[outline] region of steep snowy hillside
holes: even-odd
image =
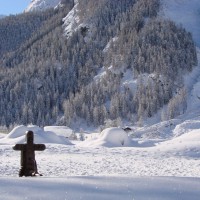
[[[27,10],[38,10],[63,4],[70,5],[67,9],[63,8],[46,10],[52,15],[36,30],[37,24],[31,27],[34,31],[34,36],[27,42],[24,38],[18,46],[6,41],[16,40],[18,28],[12,26],[5,36],[3,30],[0,39],[7,42],[3,47],[8,47],[2,53],[5,57],[0,63],[10,68],[2,72],[2,80],[3,90],[6,94],[1,106],[0,124],[8,126],[12,124],[27,124],[31,123],[41,126],[54,124],[66,125],[77,130],[81,126],[76,123],[97,127],[101,125],[106,126],[137,125],[144,126],[147,120],[159,113],[159,118],[153,121],[157,123],[161,120],[160,115],[159,111],[166,107],[166,114],[162,120],[171,119],[185,112],[185,101],[179,101],[186,95],[183,80],[183,74],[190,74],[190,78],[186,77],[188,91],[192,91],[200,74],[197,65],[196,47],[190,34],[184,29],[169,20],[164,20],[156,17],[160,10],[160,0],[145,1],[141,0],[118,0],[119,4],[111,0],[98,1],[88,0],[56,0],[33,0]],[[161,0],[163,3],[162,10],[167,18],[174,15],[173,10],[181,1],[167,1]],[[5,77],[12,77],[11,73],[19,75],[14,79],[7,81]],[[22,81],[25,73],[30,75],[28,82]],[[7,23],[6,19],[1,30],[13,21],[9,19]],[[20,50],[10,54],[6,51],[15,50],[17,46]],[[193,0],[190,6],[192,13],[195,9]],[[28,94],[33,92],[24,99],[19,93]],[[28,66],[23,73],[19,73],[24,66]],[[34,72],[32,68],[33,63],[37,63]],[[11,115],[6,111],[13,107]],[[29,12],[25,15],[31,15],[38,12]],[[169,108],[168,103],[177,103]],[[11,97],[16,96],[15,101],[10,101]],[[174,105],[174,113],[169,113]],[[198,88],[198,83],[195,87],[195,92]],[[11,35],[15,29],[15,36]],[[20,87],[13,87],[20,83]],[[14,92],[10,98],[10,91]],[[15,17],[16,21],[22,21]],[[198,107],[198,98],[196,98],[197,103]],[[23,105],[27,106],[25,110]],[[180,13],[184,12],[183,8]],[[20,32],[28,33],[20,30]]]
[[[153,138],[165,138],[176,137],[180,135],[184,134],[191,130],[198,129],[200,122],[199,118],[200,100],[200,64],[198,64],[191,72],[184,76],[184,85],[187,91],[187,108],[185,113],[175,119],[163,122],[159,122],[160,120],[159,114],[152,118],[146,123],[147,127],[141,128],[134,132],[134,137]],[[197,47],[197,53],[198,63],[200,63],[200,49],[199,51],[200,41],[200,0],[190,0],[192,1],[184,0],[162,0],[162,8],[160,12],[160,15],[175,22],[175,23],[183,26],[187,31],[191,32]]]
[[[160,115],[159,113],[153,117],[146,121],[145,127],[140,128],[136,128],[134,133],[133,134],[134,137],[141,138],[146,138],[150,139],[157,138],[163,138],[167,139],[180,136],[194,130],[198,130],[200,127],[200,117],[199,119],[200,114],[199,109],[200,111],[200,52],[198,46],[197,48],[198,62],[199,62],[198,66],[195,67],[192,72],[188,74],[184,77],[184,81],[185,87],[187,91],[187,107],[185,113],[179,116],[174,119],[165,121],[164,122],[160,122]],[[195,133],[198,134],[198,131]]]
[[[51,8],[56,6],[62,1],[60,0],[32,0],[30,4],[25,11],[27,12],[32,11],[40,10],[44,10],[48,8]]]
[[[166,17],[171,19],[179,24],[182,24],[187,30],[191,32],[195,41],[198,47],[199,45],[200,47],[200,25],[199,27],[200,21],[200,1],[198,0],[162,0],[163,2],[163,10],[164,14]]]
[[[73,8],[67,15],[63,20],[64,24],[64,30],[66,37],[67,37],[71,36],[73,32],[77,30],[80,19],[79,18],[78,11],[77,6],[78,8],[78,1],[75,1],[75,4]]]
[[[192,33],[193,38],[197,46],[197,52],[198,62],[200,63],[200,49],[199,51],[200,43],[200,25],[199,27],[200,21],[200,1],[198,0],[190,0],[192,1],[184,0],[163,0],[163,8],[164,16],[174,21],[178,24],[181,24],[187,30]],[[188,94],[187,107],[187,111],[185,115],[180,117],[181,119],[185,120],[189,120],[199,116],[200,100],[200,86],[199,88],[200,82],[200,65],[199,63],[198,66],[189,74],[185,76],[185,87],[187,88]]]
[[[178,24],[182,24],[187,30],[192,33],[195,43],[198,45],[200,41],[198,35],[200,35],[200,29],[198,25],[199,23],[199,14],[198,10],[200,7],[200,1],[194,0],[189,2],[185,0],[183,1],[177,0],[173,0],[165,1],[167,0],[162,0],[162,4],[160,14],[166,18],[170,19]],[[197,109],[199,106],[199,102],[198,95],[196,97],[196,92],[198,93],[198,77],[200,76],[200,72],[199,67],[196,67],[189,75],[185,77],[185,86],[188,91],[193,91],[191,92],[195,94],[188,94],[188,112],[191,112],[191,109]],[[78,9],[78,0],[76,4],[69,14],[64,18],[64,22],[65,34],[68,36],[72,35],[73,32],[80,28],[84,26],[89,30],[95,28],[91,28],[92,24],[87,24],[80,20]],[[137,80],[133,78],[129,69],[124,75],[122,82],[122,87],[125,85],[134,92],[137,84]],[[106,76],[106,69],[104,66],[94,78],[95,81],[100,80]],[[108,53],[109,47],[110,42],[105,46],[104,52]],[[117,39],[112,39],[112,43],[117,43]],[[157,118],[154,122],[159,122],[161,118]],[[110,66],[108,69],[112,71],[113,66]],[[199,59],[199,52],[197,48],[198,57]],[[117,71],[115,70],[114,74]],[[150,77],[151,79],[151,74]],[[193,89],[194,86],[194,91]]]

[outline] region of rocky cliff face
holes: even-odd
[[[44,10],[49,8],[56,7],[61,1],[61,0],[32,0],[30,4],[25,11],[27,12],[31,11]],[[63,2],[65,2],[66,0],[63,1],[63,0],[62,1]]]
[[[32,0],[30,4],[25,11],[27,12],[32,11],[45,10],[49,8],[53,8],[59,6],[63,7],[61,6],[73,7],[74,5],[74,0]]]

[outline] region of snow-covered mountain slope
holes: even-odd
[[[0,162],[0,178],[1,198],[5,200],[8,199],[28,199],[32,200],[39,199],[76,199],[82,199],[86,200],[95,199],[113,200],[122,199],[127,200],[134,199],[147,200],[145,199],[164,200],[168,199],[173,200],[181,199],[186,200],[190,199],[198,200],[200,193],[200,155],[200,64],[193,71],[185,76],[185,85],[188,91],[188,104],[186,113],[176,119],[161,122],[158,115],[151,122],[152,126],[147,122],[143,128],[133,127],[132,140],[121,130],[117,128],[104,130],[101,134],[91,134],[91,139],[84,141],[72,141],[74,145],[69,145],[64,144],[47,132],[48,131],[63,134],[57,127],[47,127],[42,130],[37,127],[33,127],[36,133],[35,141],[41,143],[46,143],[47,149],[42,152],[37,152],[36,157],[39,169],[43,176],[35,179],[29,178],[17,178],[20,165],[20,152],[12,151],[13,139],[23,143],[24,139],[20,140],[22,135],[28,128],[23,126],[14,130],[4,138],[4,134],[0,134],[0,154],[2,162]],[[190,2],[194,9],[193,2],[199,3],[194,0],[165,0],[168,10],[166,8],[165,12],[171,13],[171,19],[177,20],[173,16],[178,13],[174,7],[177,4],[184,2]],[[71,24],[71,20],[78,16],[73,11],[66,18],[68,21],[66,25],[68,32],[72,31],[78,19]],[[124,84],[134,85],[133,81],[127,72],[123,80]],[[189,26],[191,23],[183,25],[191,31],[196,30],[196,25]],[[96,79],[104,74],[103,69]],[[198,59],[200,62],[200,53],[197,47],[198,53]],[[173,13],[169,5],[172,5]],[[184,10],[179,13],[183,14]]]
[[[78,5],[78,0],[73,1],[75,2],[75,4],[73,8],[72,9],[63,20],[64,24],[63,27],[64,25],[64,30],[65,34],[67,37],[71,36],[73,32],[77,30],[80,19],[79,19],[77,7]]]
[[[192,33],[193,38],[196,44],[197,48],[198,63],[200,63],[200,49],[199,51],[200,43],[200,1],[198,0],[190,0],[192,1],[184,0],[162,0],[163,5],[161,13],[164,14],[164,17],[168,18],[181,25],[188,31]],[[188,92],[187,111],[184,117],[182,115],[183,119],[189,120],[191,118],[198,116],[198,111],[200,108],[200,98],[199,100],[200,94],[200,64],[198,64],[198,65],[191,73],[186,75],[185,78],[185,88],[186,86]]]
[[[192,1],[184,0],[161,0],[162,4],[161,8],[160,15],[170,19],[174,21],[178,24],[180,24],[192,33],[194,40],[199,48],[200,46],[200,25],[199,27],[200,21],[200,1],[198,0],[190,0]],[[77,7],[79,1],[75,0],[75,5],[71,12],[64,18],[64,20],[65,26],[64,24],[66,34],[69,35],[78,28],[79,20],[78,12]],[[35,0],[38,1],[40,0]]]
[[[188,101],[187,110],[186,114],[178,119],[173,121],[173,125],[167,126],[167,136],[166,133],[166,124],[171,124],[171,121],[162,123],[160,124],[156,124],[160,121],[160,117],[156,116],[155,119],[156,120],[152,119],[150,124],[154,124],[154,126],[147,130],[145,130],[143,134],[150,136],[149,130],[152,130],[152,136],[164,138],[168,137],[172,137],[177,135],[173,133],[173,129],[180,124],[185,120],[189,120],[193,121],[193,119],[198,115],[198,111],[200,108],[200,91],[199,87],[200,83],[200,65],[198,65],[193,71],[185,76],[185,86],[188,92]],[[174,21],[178,24],[182,24],[183,27],[188,31],[192,33],[195,42],[197,46],[200,46],[200,30],[199,26],[200,22],[200,0],[190,0],[192,1],[184,0],[162,0],[162,4],[160,14],[161,17],[168,18]],[[64,20],[65,35],[69,36],[75,31],[83,25],[87,26],[91,26],[91,24],[87,25],[84,22],[84,20],[80,20],[78,9],[78,1],[76,1],[76,5],[74,7],[63,20]],[[121,83],[127,85],[134,91],[136,87],[137,81],[131,76],[130,78],[130,74],[127,70]],[[100,80],[106,73],[104,66],[98,75],[93,79],[96,81]],[[197,47],[198,60],[200,61],[200,53]],[[109,46],[109,42],[104,49],[105,53]],[[156,130],[158,126],[162,131],[162,133]],[[115,42],[114,38],[112,42]],[[111,66],[109,69],[113,68]],[[146,124],[149,126],[149,123]]]
[[[189,3],[185,0],[179,1],[181,0],[176,0],[172,1],[172,0],[167,1],[167,0],[163,0],[163,6],[162,6],[165,17],[170,18],[178,23],[182,23],[188,30],[195,34],[196,32],[198,36],[199,29],[197,28],[196,24],[198,24],[198,8],[200,4],[197,0],[193,0]],[[82,19],[79,15],[79,10],[82,7],[76,5],[82,1],[80,0],[75,0],[75,5],[67,15],[64,19],[64,23],[63,28],[65,28],[65,34],[69,36],[72,33],[79,28],[86,28],[92,24],[91,20],[84,20],[85,15],[82,15]],[[193,110],[198,110],[199,106],[199,101],[198,97],[200,97],[197,93],[199,93],[199,83],[200,71],[198,67],[192,71],[193,72],[186,77],[186,83],[187,81],[186,87],[189,89],[187,90],[192,92],[188,97],[188,110],[187,114],[192,111]],[[32,0],[31,4],[28,9],[29,10],[36,8],[41,9],[47,8],[48,6],[55,7],[61,1],[51,0]],[[134,91],[137,85],[136,79],[134,79],[130,70],[126,70],[128,71],[124,71],[124,76],[122,81],[122,85],[126,85]],[[102,66],[101,74],[100,72],[95,78],[94,76],[94,80],[100,79],[106,72]],[[109,42],[104,44],[103,45],[105,54],[107,49],[109,49]],[[115,73],[111,65],[108,64],[107,69]],[[113,38],[108,38],[114,43],[118,38],[117,36]],[[188,115],[187,115],[187,119],[185,116],[184,119],[189,120]],[[116,56],[116,57],[119,55],[112,55],[112,58]],[[194,40],[198,43],[198,38]],[[171,130],[170,136],[173,135]],[[84,39],[87,37],[85,35]],[[196,117],[194,116],[190,115],[192,117]],[[156,123],[160,120],[158,119]],[[173,125],[176,126],[177,124]]]
[[[199,114],[200,106],[200,52],[199,48],[200,44],[200,0],[190,0],[192,1],[184,0],[162,0],[162,8],[160,12],[160,16],[171,20],[178,24],[183,26],[186,30],[192,33],[195,42],[197,46],[197,55],[199,64],[195,67],[191,73],[185,75],[184,79],[185,87],[188,93],[187,100],[187,109],[185,113],[176,119],[164,122],[160,122],[159,114],[152,118],[146,123],[146,127],[140,128],[135,131],[134,135],[135,137],[154,138],[165,138],[176,137],[189,132],[193,130],[199,129],[200,120],[199,118],[200,112]]]
[[[178,24],[182,24],[187,30],[191,32],[196,43],[199,48],[200,46],[200,1],[198,0],[162,0],[163,4],[163,10],[165,17],[169,18],[174,21],[178,23]]]
[[[30,4],[26,9],[25,11],[28,12],[30,11],[43,10],[50,8],[56,7],[61,1],[62,0],[32,0]]]

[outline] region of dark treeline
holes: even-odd
[[[161,19],[157,16],[160,6],[160,0],[103,0],[96,3],[92,0],[81,0],[77,8],[81,26],[69,37],[65,37],[63,19],[70,10],[71,6],[64,7],[56,10],[49,10],[44,12],[19,15],[0,20],[0,41],[6,39],[5,47],[0,49],[0,124],[7,126],[14,124],[25,124],[32,123],[40,126],[54,124],[65,124],[72,126],[78,121],[83,120],[89,125],[104,125],[107,121],[115,123],[125,120],[142,123],[145,118],[153,116],[159,109],[168,104],[168,108],[165,114],[165,118],[172,118],[184,111],[186,92],[183,85],[182,76],[193,69],[197,62],[195,46],[190,33],[180,26],[175,25],[172,21]],[[130,73],[133,79],[137,80],[137,88],[134,90],[122,84],[122,80],[126,73]],[[93,78],[104,68],[105,75],[97,80]],[[11,24],[6,34],[3,33],[5,24]],[[25,24],[32,20],[32,27],[22,28]],[[12,36],[11,32],[15,32],[16,37]],[[18,32],[24,30],[22,35]]]
[[[11,51],[15,50],[21,46],[19,45],[23,44],[23,42],[31,37],[33,33],[40,29],[44,22],[54,14],[53,10],[47,10],[49,11],[39,12],[32,12],[26,13],[19,15],[11,15],[0,20],[0,56],[1,58],[4,53],[12,52]]]

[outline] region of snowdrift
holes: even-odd
[[[200,158],[200,129],[196,129],[182,135],[166,141],[159,144],[158,145],[157,147],[161,149],[161,151],[167,152],[171,152],[175,155],[179,155],[184,156],[191,157],[195,158],[196,157]]]
[[[0,139],[4,137],[5,135],[6,134],[0,133]]]
[[[34,200],[38,199],[43,200],[62,200],[67,199],[72,200],[76,200],[80,199],[85,200],[145,200],[149,199],[154,200],[199,200],[200,192],[200,178],[188,178],[166,177],[100,177],[93,176],[89,177],[76,177],[54,178],[39,178],[34,179],[28,178],[23,179],[9,178],[0,178],[1,195],[1,199],[6,200],[12,200],[10,199],[20,200],[25,199]]]
[[[53,132],[49,131],[45,131],[41,128],[37,126],[32,125],[30,126],[26,126],[22,125],[14,128],[9,134],[4,137],[0,139],[0,144],[11,144],[24,143],[25,141],[25,133],[30,130],[34,132],[34,143],[49,143],[60,144],[64,144],[68,145],[71,144],[68,139],[63,136],[59,136],[57,135]]]
[[[59,136],[63,136],[67,138],[68,138],[73,134],[73,130],[66,126],[45,126],[44,129],[44,131],[49,131],[54,133]]]
[[[131,139],[124,130],[120,128],[112,127],[113,128],[108,128],[102,131],[99,135],[94,138],[91,138],[82,142],[83,143],[78,144],[79,146],[88,147],[96,147],[100,146],[109,147],[129,147],[134,145],[133,141]]]

